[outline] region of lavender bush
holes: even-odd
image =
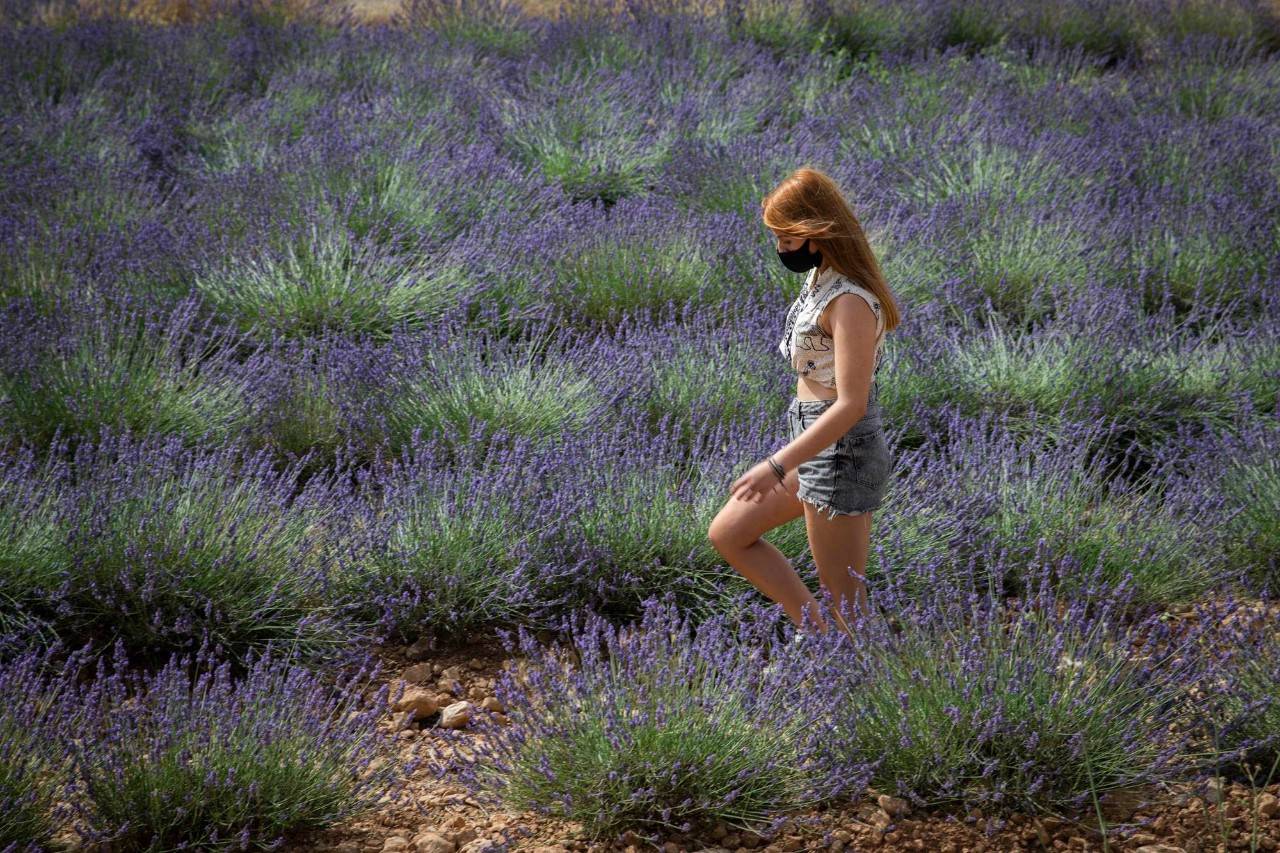
[[[184,449],[176,440],[142,440],[105,433],[99,441],[67,454],[65,443],[55,446],[45,463],[36,463],[30,451],[5,462],[4,517],[17,536],[6,541],[5,576],[6,606],[44,618],[63,640],[119,639],[134,656],[190,649],[205,639],[236,657],[271,640],[313,653],[343,645],[362,631],[323,595],[328,567],[324,552],[326,518],[341,505],[341,490],[333,479],[315,478],[297,491],[298,466],[277,475],[265,454]]]
[[[1225,773],[1263,788],[1280,778],[1280,636],[1274,628],[1274,600],[1265,599],[1252,607],[1241,601],[1236,607],[1224,606],[1209,609],[1223,627],[1218,641],[1204,650],[1205,656],[1221,661],[1199,698],[1203,704],[1196,755],[1200,760],[1200,769]]]
[[[39,133],[58,134],[57,125],[69,126],[68,136],[82,130],[87,139],[75,139],[74,143],[107,147],[96,102],[77,107],[92,117],[79,119],[89,126],[79,129],[70,117],[54,118],[55,127],[29,128],[23,144],[40,153],[35,163],[6,164],[14,179],[3,198],[12,211],[0,227],[4,249],[0,257],[0,297],[7,303],[27,299],[40,314],[53,315],[80,301],[99,302],[118,295],[119,290],[170,301],[184,296],[189,288],[184,276],[189,263],[190,242],[181,225],[169,229],[156,220],[164,198],[153,186],[141,184],[131,165],[115,164],[116,155],[102,152],[96,161],[78,150],[57,154],[58,142]],[[90,171],[92,176],[72,181],[58,163],[68,163],[71,173]],[[128,163],[131,151],[118,156]]]
[[[431,766],[439,774],[454,772],[477,795],[508,807],[533,809],[582,821],[593,837],[614,835],[626,828],[685,831],[719,819],[743,827],[769,830],[771,815],[860,788],[863,776],[826,770],[829,736],[816,712],[826,699],[790,694],[785,670],[765,671],[765,650],[780,646],[771,618],[758,614],[750,634],[719,619],[695,626],[667,601],[648,600],[641,622],[621,631],[593,614],[569,628],[572,648],[540,647],[521,626],[518,646],[527,658],[502,673],[494,692],[513,720],[504,726],[485,714],[476,725],[489,736],[464,750],[446,734],[447,750],[436,750]],[[507,645],[514,650],[510,632],[504,632]]]
[[[434,764],[437,773],[457,771],[471,793],[517,808],[531,807],[585,821],[594,833],[609,834],[630,826],[688,832],[695,816],[725,818],[727,804],[750,794],[755,771],[771,767],[773,752],[759,753],[733,777],[747,789],[725,799],[726,728],[749,732],[727,724],[726,709],[771,709],[769,729],[776,749],[799,749],[792,767],[806,767],[811,802],[858,792],[868,782],[922,804],[956,801],[1001,812],[1019,808],[1077,809],[1109,790],[1171,778],[1186,768],[1181,756],[1194,735],[1188,689],[1204,681],[1203,658],[1192,653],[1213,622],[1177,634],[1158,616],[1126,623],[1126,589],[1093,584],[1094,596],[1058,597],[1041,562],[1035,591],[1018,601],[956,588],[940,578],[931,595],[904,594],[904,585],[876,591],[876,614],[861,623],[853,644],[837,631],[810,637],[803,650],[779,640],[772,622],[704,620],[694,637],[669,617],[655,622],[651,599],[643,623],[621,631],[593,616],[567,649],[539,647],[521,630],[521,648],[527,655],[504,674],[496,693],[512,719],[506,725],[484,716],[476,723],[487,739],[448,749]],[[721,678],[746,690],[720,689],[732,699],[711,701]],[[785,720],[777,719],[778,689],[789,695]]]
[[[1244,567],[1251,572],[1261,588],[1273,593],[1280,589],[1280,533],[1277,527],[1277,509],[1280,505],[1280,471],[1273,453],[1257,453],[1253,456],[1236,460],[1225,472],[1223,487],[1231,497],[1233,509],[1232,522],[1225,535],[1232,546],[1230,553],[1234,565]]]
[[[72,679],[81,659],[74,653],[59,667],[56,660],[64,650],[54,645],[42,651],[27,648],[15,656],[8,655],[19,635],[6,633],[4,662],[0,664],[0,846],[5,850],[46,850],[65,810],[56,802],[68,781],[69,759],[62,747],[78,730],[83,711],[67,698],[74,685]]]
[[[705,534],[733,475],[718,452],[698,447],[689,463],[672,463],[679,434],[663,428],[640,444],[625,417],[618,425],[552,443],[511,434],[478,432],[479,440],[450,447],[450,437],[424,437],[360,487],[361,502],[332,533],[341,567],[336,582],[340,600],[351,602],[366,618],[377,618],[389,634],[408,640],[426,630],[463,637],[488,625],[518,621],[534,625],[553,625],[562,612],[582,605],[618,616],[635,616],[645,598],[664,591],[676,592],[681,604],[711,614],[749,586],[743,577],[726,569]],[[807,547],[801,523],[770,532],[770,539],[798,559]]]
[[[367,340],[353,342],[339,335],[327,333],[307,338],[285,338],[266,351],[253,385],[253,405],[257,417],[245,441],[249,448],[269,451],[274,457],[295,463],[304,458],[310,460],[315,471],[334,465],[339,457],[370,461],[385,441],[385,433],[371,417],[387,374],[386,348]]]
[[[204,271],[196,281],[197,292],[222,315],[235,318],[245,331],[256,330],[263,334],[307,335],[334,327],[353,335],[372,335],[385,339],[397,324],[434,317],[455,301],[453,291],[459,281],[455,274],[418,254],[405,258],[370,241],[357,239],[344,227],[314,220],[279,253],[266,251],[249,259],[230,259],[221,269]]]
[[[415,29],[420,28],[449,40],[475,45],[488,53],[513,58],[523,55],[530,48],[534,35],[524,24],[523,11],[519,4],[508,0],[480,0],[464,11],[455,5],[437,0],[404,0],[400,14],[403,20]]]
[[[1057,588],[1065,594],[1084,592],[1086,578],[1100,578],[1111,587],[1128,577],[1129,601],[1138,607],[1185,602],[1230,582],[1237,574],[1223,555],[1221,534],[1201,519],[1218,517],[1230,509],[1225,497],[1199,494],[1194,501],[1172,500],[1165,490],[1151,485],[1165,483],[1167,470],[1187,463],[1183,456],[1161,462],[1154,475],[1134,484],[1108,475],[1108,457],[1090,451],[1104,442],[1111,424],[1069,422],[1054,432],[989,414],[970,419],[954,416],[920,448],[898,450],[898,483],[888,508],[885,539],[869,554],[868,573],[878,583],[886,574],[925,592],[937,576],[958,584],[976,582],[979,590],[994,588],[1011,595],[1024,595],[1033,582],[1025,567],[1035,559],[1049,560]]]
[[[129,673],[123,643],[115,644],[110,675],[100,659],[96,679],[83,693],[87,727],[69,743],[77,778],[73,794],[76,832],[87,842],[107,842],[131,850],[167,850],[181,844],[215,850],[279,849],[290,832],[329,825],[387,800],[394,801],[418,761],[390,762],[385,755],[391,736],[374,727],[386,709],[389,687],[383,684],[366,697],[366,689],[380,672],[376,665],[331,684],[270,647],[261,657],[250,656],[245,677],[236,680],[208,647],[169,662],[153,676]]]
[[[1163,498],[1166,504],[1184,506],[1193,511],[1201,511],[1206,504],[1222,508],[1215,512],[1215,544],[1227,562],[1246,578],[1251,588],[1264,594],[1275,595],[1280,589],[1280,534],[1277,530],[1277,510],[1280,506],[1280,474],[1276,462],[1277,431],[1275,422],[1260,418],[1245,421],[1234,429],[1220,431],[1183,443],[1171,450],[1162,466]]]
[[[3,343],[0,390],[7,402],[2,414],[4,431],[13,439],[44,447],[59,433],[76,440],[91,438],[102,428],[179,436],[192,445],[200,440],[227,441],[248,419],[247,390],[241,367],[233,360],[238,337],[200,317],[198,303],[186,299],[171,310],[140,303],[127,297],[117,304],[66,305],[53,320],[32,315],[30,303],[9,305],[13,333]]]
[[[1268,0],[736,2],[569,0],[551,17],[530,16],[508,0],[411,0],[390,27],[352,28],[268,2],[151,9],[179,27],[95,17],[146,11],[133,1],[0,6],[0,442],[0,626],[32,642],[116,638],[137,664],[203,643],[231,661],[282,644],[319,667],[377,640],[559,625],[566,613],[594,613],[585,667],[572,673],[545,656],[535,685],[507,682],[513,710],[577,697],[508,726],[490,773],[468,777],[500,799],[543,803],[606,834],[626,825],[666,830],[719,817],[757,826],[774,812],[876,781],[924,800],[1066,808],[1093,791],[1205,770],[1206,733],[1240,731],[1273,690],[1274,672],[1240,669],[1232,702],[1188,713],[1185,699],[1264,653],[1264,639],[1215,636],[1208,602],[1275,591],[1280,227],[1277,163],[1280,21]],[[878,612],[854,651],[818,637],[811,656],[763,639],[742,607],[762,600],[704,538],[737,473],[780,445],[793,379],[775,346],[799,280],[776,264],[759,197],[802,162],[827,170],[848,192],[903,310],[878,380],[896,464],[866,566]],[[220,811],[154,812],[150,827],[122,826],[148,772],[184,778],[180,745],[162,761],[100,782],[95,832],[219,845],[286,832],[250,819],[263,804],[217,773],[206,784]],[[767,534],[818,592],[800,519]],[[129,716],[143,745],[163,742],[163,720]],[[784,726],[760,696],[795,700]],[[644,622],[602,641],[607,618]],[[1247,652],[1231,660],[1213,652],[1223,641]],[[833,689],[853,696],[827,718]],[[1158,615],[1200,639],[1190,647]],[[670,594],[660,619],[644,603]],[[308,754],[305,739],[269,741]]]
[[[1067,430],[1068,424],[1104,411],[1114,430],[1100,434],[1094,449],[1145,456],[1187,426],[1232,427],[1241,415],[1274,408],[1277,351],[1266,320],[1246,325],[1215,320],[1208,308],[1175,320],[1167,313],[1149,316],[1138,305],[1113,306],[1114,316],[1105,319],[1095,316],[1018,331],[991,316],[980,325],[968,321],[933,333],[923,332],[907,346],[898,346],[886,366],[881,399],[884,408],[919,434],[923,419],[933,413],[935,423],[952,411],[971,417],[990,411],[1007,413],[1013,425],[1028,433],[1046,429]],[[1211,324],[1204,332],[1192,332],[1198,323]]]
[[[607,403],[606,392],[580,364],[597,360],[599,349],[545,323],[539,331],[531,326],[517,344],[482,332],[460,337],[450,334],[429,342],[423,339],[405,344],[401,351],[405,357],[385,412],[388,436],[394,448],[405,447],[415,431],[443,434],[455,446],[481,441],[473,422],[480,421],[489,435],[499,432],[538,440],[589,428],[592,419]]]
[[[1177,760],[1190,737],[1185,724],[1186,688],[1198,679],[1201,659],[1193,653],[1196,632],[1176,636],[1158,615],[1128,624],[1119,617],[1128,594],[1124,586],[1092,582],[1093,594],[1065,599],[1053,593],[1044,562],[1024,567],[1033,584],[1026,597],[1011,601],[938,583],[932,593],[906,596],[889,584],[875,590],[876,602],[889,619],[872,619],[861,626],[856,650],[846,655],[831,655],[831,674],[823,683],[838,733],[829,743],[855,769],[874,761],[874,786],[897,791],[918,804],[954,801],[996,810],[1045,807],[1078,809],[1109,789],[1173,777],[1181,768]]]
[[[351,602],[365,618],[377,621],[384,636],[410,642],[425,633],[459,638],[484,625],[508,622],[520,616],[529,593],[525,578],[538,575],[539,567],[563,558],[542,542],[549,521],[538,519],[539,511],[554,503],[565,506],[560,497],[539,486],[539,474],[548,461],[531,454],[519,440],[507,446],[504,454],[484,454],[482,445],[464,445],[459,459],[450,465],[436,438],[412,443],[388,470],[364,482],[359,499],[334,537],[340,568],[333,589],[339,599]]]
[[[1029,559],[1037,550],[1059,559],[1059,587],[1067,592],[1081,589],[1080,577],[1098,571],[1110,586],[1129,576],[1137,603],[1181,603],[1223,583],[1228,569],[1208,543],[1181,534],[1197,529],[1196,516],[1181,514],[1141,491],[1121,486],[1108,487],[1096,471],[1098,465],[1078,460],[1068,467],[1072,454],[1058,455],[1054,462],[1000,473],[1009,480],[992,487],[1001,504],[987,521],[990,536],[983,541],[993,543],[1015,558]],[[1023,591],[1031,581],[1020,567],[1006,579],[1015,591]]]

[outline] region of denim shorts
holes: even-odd
[[[837,515],[856,515],[879,509],[883,502],[893,461],[884,432],[882,414],[873,390],[866,414],[849,431],[797,468],[799,485],[797,496],[800,500],[828,513],[831,518]],[[801,400],[795,397],[786,411],[790,440],[794,440],[834,403],[834,399],[818,400]]]

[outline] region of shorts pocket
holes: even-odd
[[[878,432],[882,431],[883,423],[879,417],[865,417],[852,427],[845,437],[854,440],[865,440]]]
[[[878,491],[885,485],[891,470],[892,461],[889,448],[883,430],[878,423],[867,431],[860,433],[852,431],[841,439],[837,448],[837,458],[841,467],[848,471],[848,477],[861,485]]]
[[[851,428],[848,434],[854,437],[865,437],[883,429],[883,413],[878,405],[872,403],[868,408],[861,419]]]

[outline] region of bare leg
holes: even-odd
[[[793,492],[795,471],[787,475],[789,482],[771,492],[758,503],[743,501],[731,497],[710,525],[707,535],[715,548],[733,568],[749,580],[760,592],[781,605],[793,623],[800,627],[806,610],[813,625],[825,633],[826,625],[818,610],[817,602],[784,555],[775,546],[761,538],[763,533],[800,516],[805,509]]]
[[[829,516],[810,505],[804,505],[805,519],[811,547],[823,589],[828,593],[837,625],[853,638],[852,628],[841,615],[847,612],[855,622],[868,614],[865,579],[866,564],[873,513]]]

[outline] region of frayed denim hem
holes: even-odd
[[[828,504],[797,496],[803,502],[813,507],[820,512],[826,512],[829,518],[833,518],[838,515],[845,516],[855,516],[872,512],[878,508],[874,508],[863,510],[852,510],[848,511],[840,510]]]

